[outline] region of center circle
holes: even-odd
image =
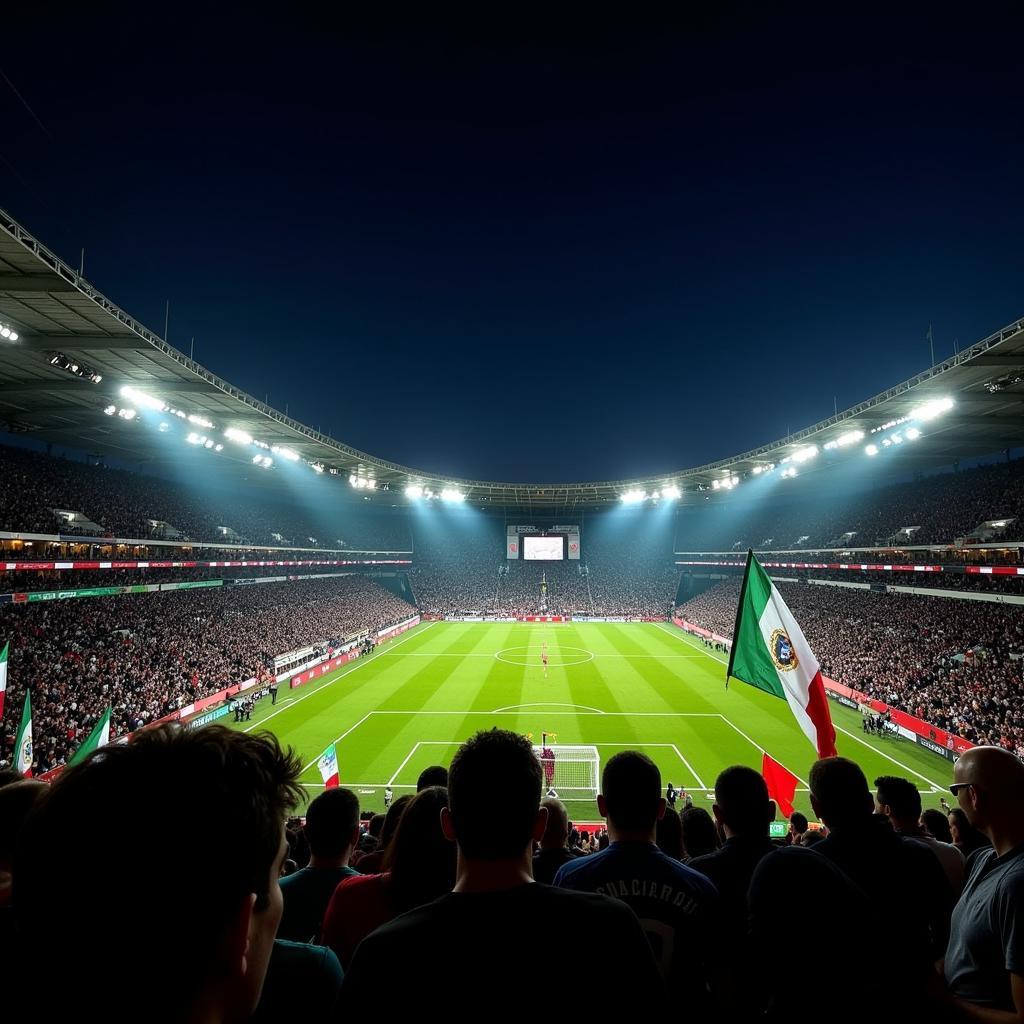
[[[524,646],[501,649],[493,656],[501,662],[521,667],[542,667],[540,649]],[[561,646],[556,650],[549,652],[548,668],[571,667],[581,665],[593,660],[594,655],[590,650],[567,646]]]

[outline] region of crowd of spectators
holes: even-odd
[[[26,684],[31,687],[35,760],[41,772],[60,764],[78,747],[109,704],[112,708],[111,736],[123,735],[192,703],[196,699],[260,675],[277,655],[309,645],[339,640],[369,630],[372,634],[413,614],[414,608],[374,582],[360,576],[316,580],[0,605],[0,639],[10,642],[7,711],[0,723],[0,759],[9,764]]]
[[[399,517],[375,516],[372,520],[341,510],[324,491],[313,515],[292,499],[259,491],[250,495],[210,488],[200,491],[182,483],[85,461],[54,457],[26,449],[0,446],[0,478],[5,482],[0,494],[0,530],[25,533],[94,534],[91,528],[71,526],[54,515],[54,509],[76,512],[101,528],[98,535],[131,539],[183,539],[305,548],[393,551],[412,549],[408,524]],[[317,489],[347,486],[332,479],[315,478],[311,471],[307,498]]]
[[[638,618],[664,616],[675,595],[679,572],[671,562],[671,529],[664,523],[641,523],[628,530],[617,524],[584,525],[581,537],[581,558],[546,561],[506,560],[504,525],[498,521],[475,521],[470,528],[436,525],[416,531],[416,556],[412,579],[418,604],[426,613],[439,615],[480,612],[501,616],[586,614],[634,617]]]
[[[1000,746],[1024,755],[1024,702],[1021,698],[1024,675],[1024,605],[868,591],[835,586],[776,583],[802,629],[826,676],[972,741]],[[720,582],[678,607],[678,613],[690,622],[724,636],[731,636],[740,589],[739,578]]]
[[[349,1021],[378,1015],[382,1002],[398,1018],[421,1013],[427,999],[453,998],[500,1013],[525,1005],[524,980],[556,970],[571,982],[594,978],[604,1013],[680,1017],[693,1022],[792,1022],[795,1004],[822,1010],[838,1024],[863,1020],[1012,1021],[1024,1018],[1024,764],[1004,749],[983,746],[968,751],[954,767],[955,808],[923,810],[921,795],[909,780],[888,775],[869,782],[857,764],[839,756],[817,760],[807,772],[816,827],[794,812],[786,838],[768,838],[778,810],[760,773],[737,764],[717,775],[711,812],[668,807],[659,769],[644,753],[623,749],[603,765],[598,807],[607,828],[582,844],[557,797],[542,798],[544,773],[528,738],[497,729],[478,733],[459,747],[448,770],[437,766],[423,772],[415,792],[363,827],[356,791],[327,788],[309,804],[304,822],[287,814],[301,799],[301,759],[271,736],[234,732],[216,725],[189,732],[166,724],[90,755],[51,785],[0,775],[0,960],[12,971],[6,1004],[16,1020],[41,1004],[52,1019],[68,1019],[116,964],[117,996],[105,1001],[103,1020],[185,1022]],[[88,938],[61,960],[60,985],[53,985],[52,929],[71,905],[89,925]]]
[[[676,529],[675,546],[677,551],[773,550],[892,546],[891,538],[906,527],[920,527],[900,542],[913,545],[950,544],[958,537],[967,537],[984,522],[1012,518],[1016,520],[1002,535],[1006,540],[1024,540],[1024,458],[956,472],[945,472],[890,486],[867,486],[851,491],[845,481],[823,489],[817,473],[785,481],[785,493],[751,500],[740,486],[735,492],[717,493],[680,514]]]

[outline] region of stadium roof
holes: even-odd
[[[353,496],[387,495],[389,502],[405,502],[405,490],[411,483],[439,494],[445,487],[462,493],[467,501],[486,506],[549,509],[612,505],[631,490],[638,499],[675,484],[686,494],[775,466],[777,472],[841,438],[851,457],[862,457],[865,446],[914,430],[916,419],[900,424],[928,403],[951,397],[956,413],[923,422],[921,441],[902,436],[901,469],[924,469],[1024,445],[1024,319],[1016,321],[931,368],[855,406],[779,440],[728,459],[641,479],[553,484],[509,483],[441,477],[364,453],[288,417],[207,370],[135,320],[0,209],[0,322],[17,332],[17,342],[0,336],[0,421],[9,431],[127,461],[157,464],[168,457],[167,439],[147,424],[104,413],[104,408],[131,406],[120,390],[127,385],[215,426],[194,429],[221,444],[225,428],[242,431],[266,446],[279,446],[340,476]],[[227,443],[216,456],[240,475],[252,476],[252,458],[266,448]],[[372,486],[349,487],[349,480],[374,482]],[[88,372],[103,378],[97,384],[86,378]]]

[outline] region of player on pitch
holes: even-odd
[[[545,679],[547,678],[548,658],[548,645],[546,640],[542,642],[541,657]]]

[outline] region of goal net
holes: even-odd
[[[598,792],[599,762],[597,748],[593,746],[578,746],[551,744],[546,747],[534,746],[533,750],[541,763],[544,783],[543,792],[567,799],[595,799]]]

